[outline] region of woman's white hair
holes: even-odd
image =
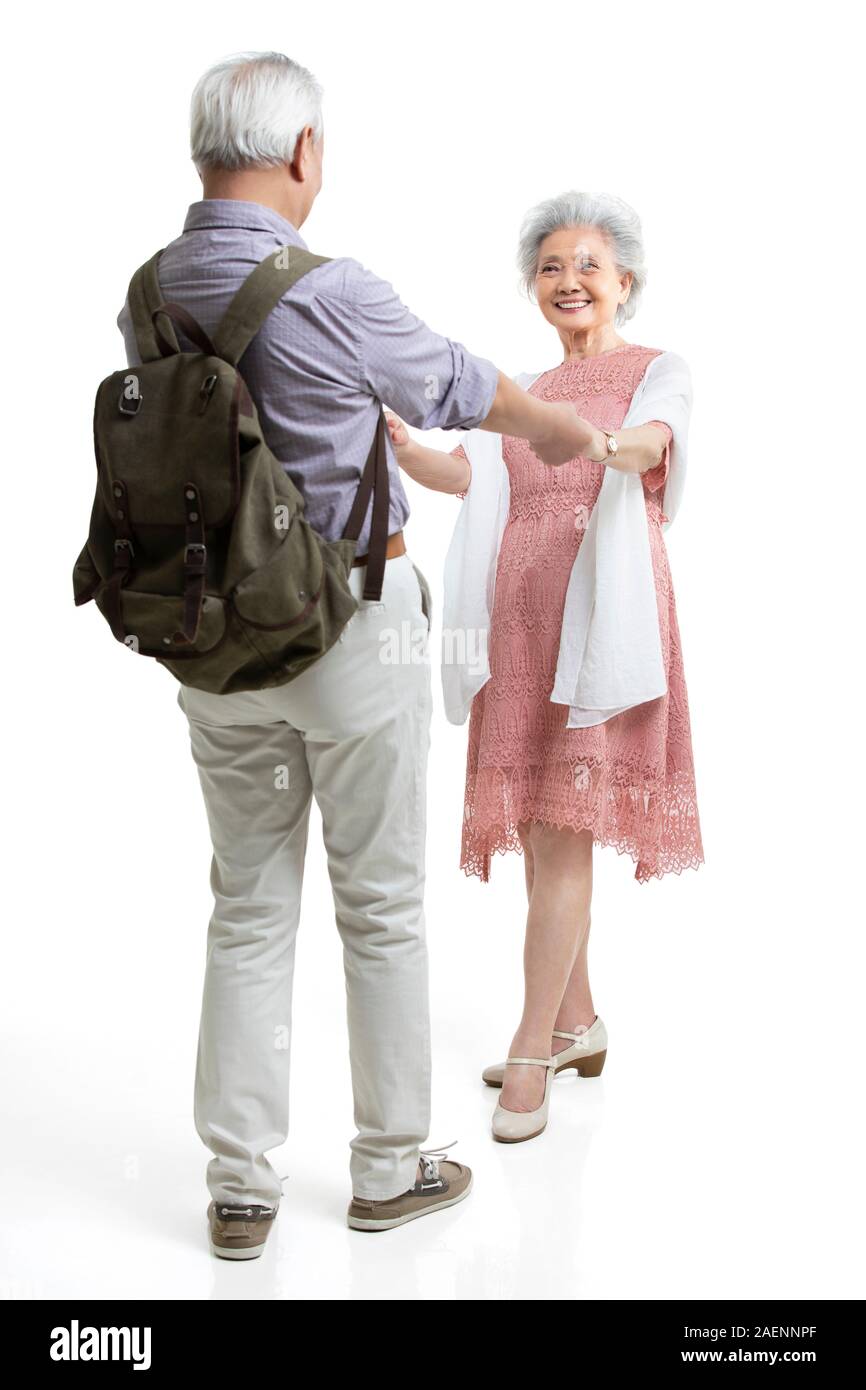
[[[590,226],[607,237],[618,273],[631,272],[633,277],[627,300],[618,306],[615,317],[616,324],[623,324],[635,314],[647,277],[641,224],[637,212],[619,197],[604,193],[569,191],[538,204],[526,214],[520,229],[517,261],[523,289],[533,300],[539,250],[544,239],[555,231],[574,226]]]
[[[198,81],[191,100],[190,121],[191,157],[199,173],[212,168],[236,170],[291,161],[300,131],[311,125],[316,142],[322,137],[323,125],[321,106],[323,88],[309,71],[280,52],[244,52],[227,57],[209,69]]]

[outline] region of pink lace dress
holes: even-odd
[[[638,882],[703,864],[684,667],[659,499],[668,469],[668,449],[657,467],[643,475],[668,693],[591,728],[567,730],[568,707],[551,703],[565,594],[577,550],[603,481],[605,465],[580,458],[556,469],[539,462],[524,440],[503,436],[503,454],[509,474],[510,508],[499,555],[488,648],[491,676],[473,699],[470,716],[460,868],[488,881],[492,854],[521,848],[517,823],[532,820],[592,831],[593,840],[632,857]],[[544,400],[572,400],[586,418],[608,431],[619,428],[647,364],[660,350],[626,343],[593,357],[563,363],[535,380],[529,392]],[[670,426],[659,423],[670,441]]]

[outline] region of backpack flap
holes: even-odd
[[[240,380],[235,370],[219,358],[195,354],[178,354],[111,374],[101,385],[97,394],[94,421],[94,436],[100,494],[110,515],[118,511],[116,488],[120,483],[127,492],[129,521],[136,533],[153,526],[175,525],[185,527],[184,485],[190,481],[200,492],[207,527],[227,525],[237,508],[240,491],[238,428]]]

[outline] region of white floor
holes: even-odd
[[[191,1096],[208,896],[205,828],[195,820],[192,871],[178,832],[187,808],[183,797],[165,813],[166,870],[176,894],[168,906],[147,877],[122,900],[110,871],[74,885],[74,896],[92,905],[92,916],[64,919],[48,881],[25,932],[9,938],[19,969],[4,1028],[5,1078],[1,1295],[10,1298],[316,1299],[851,1298],[864,1296],[859,975],[849,964],[851,929],[827,901],[820,953],[811,914],[792,888],[785,911],[756,885],[746,914],[724,865],[639,887],[627,859],[597,849],[592,963],[597,1008],[611,1032],[607,1066],[600,1080],[557,1079],[547,1133],[521,1146],[494,1144],[488,1120],[497,1095],[478,1079],[481,1066],[504,1055],[517,1016],[522,922],[522,868],[518,857],[496,858],[489,886],[455,873],[453,823],[432,825],[428,920],[432,952],[435,1076],[432,1145],[458,1139],[454,1154],[475,1169],[474,1191],[461,1206],[378,1236],[350,1232],[345,1225],[352,1121],[340,956],[315,823],[296,976],[291,1134],[273,1161],[287,1178],[278,1220],[263,1259],[239,1266],[211,1258],[206,1241],[205,1151],[192,1128]],[[434,767],[431,805],[443,794]]]

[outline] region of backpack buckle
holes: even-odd
[[[142,397],[138,376],[133,374],[125,377],[118,404],[120,412],[129,415],[136,415],[140,408]]]
[[[115,568],[128,568],[131,564],[134,554],[134,548],[131,540],[124,538],[118,538],[114,540],[115,563]]]
[[[185,546],[184,555],[184,567],[188,572],[197,573],[204,573],[206,569],[207,550],[204,543],[190,543]]]

